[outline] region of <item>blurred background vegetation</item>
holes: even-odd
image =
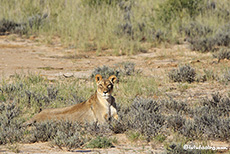
[[[230,14],[230,1],[226,0],[219,1],[213,0],[112,0],[30,0],[0,0],[0,31],[5,22],[16,23],[17,28],[13,28],[17,33],[29,35],[31,34],[45,36],[44,42],[52,43],[52,39],[56,37],[60,38],[63,45],[67,47],[75,48],[79,51],[93,51],[101,52],[112,51],[115,55],[126,54],[133,54],[141,52],[145,52],[152,47],[163,43],[170,44],[182,44],[185,40],[189,42],[192,50],[196,50],[204,52],[215,50],[217,46],[229,46],[230,26],[229,27]]]

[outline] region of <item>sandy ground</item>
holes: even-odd
[[[186,62],[200,69],[209,68],[215,69],[221,66],[230,66],[230,61],[225,61],[217,64],[217,60],[213,59],[211,53],[202,54],[200,53],[190,51],[187,45],[178,45],[151,49],[146,53],[141,53],[137,55],[127,56],[114,56],[107,54],[103,54],[97,55],[95,51],[89,52],[79,53],[74,49],[63,48],[58,42],[52,45],[46,45],[41,43],[34,37],[27,39],[22,38],[15,35],[8,36],[0,36],[0,80],[4,78],[8,78],[12,76],[16,73],[37,73],[51,80],[55,80],[61,77],[65,77],[88,78],[92,72],[96,67],[105,65],[113,68],[115,64],[128,61],[136,63],[136,69],[141,70],[144,76],[151,76],[162,81],[159,88],[164,90],[166,94],[175,97],[185,98],[188,100],[196,100],[205,96],[209,95],[214,92],[224,93],[230,89],[227,85],[213,84],[207,82],[188,85],[193,88],[180,89],[175,83],[169,83],[165,74],[170,70]],[[20,153],[74,153],[104,153],[102,154],[111,153],[117,154],[122,153],[156,153],[163,152],[163,145],[159,144],[155,145],[156,143],[130,142],[124,134],[117,134],[114,136],[118,138],[118,143],[114,148],[106,149],[78,149],[71,152],[53,146],[49,143],[20,144],[0,146],[0,153],[13,153],[10,147],[14,146],[18,147]],[[218,142],[213,142],[213,145],[222,145],[230,147],[228,143]]]

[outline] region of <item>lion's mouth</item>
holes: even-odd
[[[104,99],[108,99],[110,96],[110,94],[106,93],[105,95],[104,92],[102,96]]]

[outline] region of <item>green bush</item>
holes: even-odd
[[[161,5],[160,3],[159,8],[157,12],[158,16],[158,17],[162,22],[167,24],[173,22],[171,21],[175,21],[176,18],[183,18],[181,17],[185,14],[188,14],[189,17],[195,17],[199,12],[202,7],[202,5],[204,2],[204,0],[165,0]]]
[[[102,137],[98,136],[97,138],[91,140],[86,146],[86,148],[109,148],[113,146],[112,141],[113,140],[106,138],[108,137]]]

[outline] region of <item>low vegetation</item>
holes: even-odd
[[[205,99],[194,107],[190,106],[187,102],[179,102],[171,98],[165,99],[148,99],[141,97],[134,97],[131,104],[120,104],[118,100],[118,111],[120,118],[120,122],[114,121],[106,126],[101,126],[96,123],[94,124],[84,124],[73,123],[66,121],[54,122],[50,121],[34,124],[31,129],[29,129],[23,126],[23,122],[27,119],[25,115],[32,115],[37,112],[42,108],[52,107],[56,104],[55,106],[63,106],[63,102],[68,102],[75,101],[74,96],[68,97],[63,97],[62,93],[73,90],[71,89],[65,89],[64,85],[58,82],[54,84],[52,88],[43,89],[47,83],[46,79],[40,77],[35,75],[23,76],[16,75],[14,78],[14,83],[9,84],[5,81],[1,83],[1,101],[0,108],[1,112],[0,117],[1,121],[0,128],[1,129],[0,138],[1,144],[24,142],[29,142],[48,141],[61,148],[65,147],[70,151],[76,148],[88,147],[89,148],[104,148],[113,146],[113,141],[109,136],[114,133],[122,133],[127,132],[129,138],[134,138],[131,140],[140,139],[140,138],[149,141],[154,140],[163,134],[166,138],[170,133],[177,132],[190,140],[206,138],[207,139],[228,141],[230,132],[225,130],[229,130],[229,112],[230,100],[229,96],[220,95],[219,93],[213,94],[211,99]],[[37,97],[38,94],[30,95],[27,94],[29,89],[32,89],[34,83],[37,87],[44,90],[44,93]],[[77,81],[64,81],[72,84],[77,85]],[[169,146],[169,152],[177,149]],[[77,96],[79,93],[75,91]],[[185,118],[189,115],[189,119]],[[34,101],[37,105],[33,104]]]
[[[221,60],[228,59],[229,61],[230,57],[230,50],[229,49],[225,49],[223,47],[220,51],[214,54],[213,53],[213,57],[218,59],[219,63],[220,61]]]
[[[94,88],[85,86],[80,86],[80,82],[75,79],[67,79],[53,82],[51,87],[48,80],[38,75],[31,74],[27,76],[17,74],[12,78],[10,83],[8,80],[2,80],[0,88],[0,117],[1,121],[0,126],[0,144],[14,144],[20,142],[25,143],[29,143],[49,141],[52,144],[61,148],[65,147],[70,151],[79,148],[111,148],[116,140],[110,137],[113,133],[125,133],[129,139],[133,141],[141,139],[149,142],[156,141],[166,144],[166,153],[175,153],[175,151],[185,151],[180,147],[192,140],[199,140],[203,138],[214,140],[228,141],[230,136],[229,127],[229,123],[230,99],[229,95],[222,95],[218,93],[214,93],[211,98],[206,98],[198,102],[194,105],[189,105],[188,101],[180,101],[169,97],[154,99],[150,96],[159,94],[157,90],[149,90],[149,97],[146,99],[146,94],[148,95],[148,84],[153,79],[149,78],[138,80],[142,75],[138,73],[138,77],[132,63],[123,64],[122,70],[131,70],[132,74],[126,73],[120,76],[120,89],[121,93],[117,92],[121,99],[117,99],[118,113],[121,121],[112,120],[108,125],[100,125],[96,123],[92,124],[83,124],[73,123],[66,121],[49,121],[42,123],[36,123],[29,129],[22,124],[36,113],[45,108],[67,106],[72,104],[81,102],[85,98],[89,97],[89,93],[93,93]],[[177,82],[185,81],[189,82],[194,81],[196,70],[188,65],[185,65],[183,69],[177,69],[176,77],[183,77]],[[187,140],[177,145],[168,145],[167,137],[175,132]],[[109,75],[110,70],[116,70],[109,67],[104,66],[101,68],[96,68],[92,75],[96,72],[101,73],[105,75]],[[134,87],[137,83],[140,88],[130,88],[133,90],[128,96],[125,92],[126,86],[130,86],[130,81]],[[185,75],[181,75],[180,72],[186,72]],[[140,93],[142,91],[146,91],[146,93]],[[126,65],[131,66],[127,69]],[[183,71],[185,69],[188,71]]]
[[[184,66],[180,66],[178,69],[174,69],[170,71],[168,75],[171,80],[175,82],[186,82],[190,83],[195,81],[196,76],[196,72],[194,68],[193,68],[189,65],[182,65]]]

